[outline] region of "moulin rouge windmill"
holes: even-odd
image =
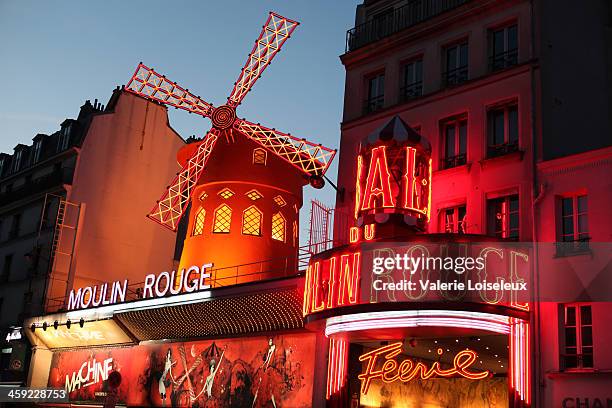
[[[216,107],[151,69],[140,63],[126,87],[126,91],[212,119],[212,126],[201,141],[189,144],[179,151],[178,160],[182,168],[147,217],[175,232],[189,204],[191,208],[187,234],[180,263],[182,267],[214,261],[216,267],[235,265],[294,254],[297,249],[298,210],[302,203],[302,186],[309,183],[317,189],[323,186],[323,178],[336,152],[323,146],[238,117],[236,109],[300,23],[271,12],[268,17],[227,100],[226,104]]]

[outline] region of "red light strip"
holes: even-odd
[[[329,399],[334,394],[340,391],[344,384],[346,379],[348,366],[348,345],[347,340],[331,338],[329,345],[328,370],[327,381],[327,387],[326,398]]]
[[[170,230],[175,231],[182,216],[189,202],[192,190],[198,181],[210,156],[214,146],[218,138],[218,131],[212,128],[201,143],[200,143],[196,152],[188,161],[172,182],[163,195],[147,216],[149,218]]]
[[[180,86],[175,82],[170,81],[164,76],[156,72],[152,69],[140,63],[125,89],[132,93],[149,98],[168,105],[195,113],[205,117],[210,117],[213,110],[213,105],[196,96]]]
[[[323,146],[319,144],[315,144],[304,139],[297,138],[289,134],[241,119],[237,119],[234,123],[233,128],[248,138],[254,141],[308,175],[323,175],[327,170],[337,151]]]
[[[260,78],[262,73],[269,65],[281,48],[285,42],[291,35],[299,23],[272,12],[270,12],[269,16],[264,26],[251,51],[235,85],[228,99],[228,105],[235,107],[240,104],[243,99],[253,86],[256,81]]]

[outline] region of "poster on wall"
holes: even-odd
[[[118,403],[133,406],[198,407],[310,407],[312,403],[312,382],[310,378],[314,370],[315,335],[307,333],[264,337],[206,340],[190,342],[158,343],[127,347],[64,351],[55,351],[52,360],[48,387],[67,389],[72,402],[103,402],[111,390],[107,381],[111,372],[116,371],[121,374],[121,383],[116,391]]]

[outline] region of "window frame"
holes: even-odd
[[[400,101],[404,102],[415,99],[423,95],[423,56],[420,55],[401,62],[400,75]],[[413,73],[413,77],[409,83],[407,80],[407,71],[409,66],[414,66]],[[416,79],[420,74],[420,80]],[[420,71],[416,68],[420,66]]]
[[[244,235],[254,236],[261,237],[263,228],[262,229],[263,221],[263,213],[256,205],[252,205],[244,209],[242,213],[241,226],[241,233]],[[258,230],[256,234],[255,233],[245,232],[245,226],[247,226],[245,222],[247,211],[254,210],[259,216]]]
[[[464,37],[464,38],[442,46],[442,88],[457,86],[466,82],[469,80],[469,37]],[[454,68],[450,68],[449,50],[450,51],[454,49],[456,50],[455,64]],[[466,49],[466,60],[465,65],[461,65],[461,50],[464,45]]]
[[[32,164],[33,164],[37,163],[40,159],[42,151],[42,143],[43,143],[42,139],[41,139],[34,141],[32,156]]]
[[[486,144],[486,158],[493,158],[502,156],[516,152],[520,150],[520,143],[521,139],[520,124],[521,122],[520,117],[519,104],[517,100],[514,100],[490,106],[486,110],[486,136],[485,140]],[[496,136],[495,130],[496,126],[494,121],[491,116],[493,113],[503,113],[503,143],[498,144],[491,143],[495,141],[492,137]],[[516,110],[516,140],[512,141],[510,139],[511,126],[510,117],[512,110]]]
[[[520,238],[521,229],[520,222],[520,197],[519,193],[511,193],[509,194],[487,198],[486,204],[487,218],[487,234],[493,236],[504,239],[518,241]],[[501,231],[497,232],[497,224],[495,220],[497,219],[497,211],[495,211],[495,216],[493,219],[493,214],[491,206],[499,202],[507,208],[506,221],[502,221],[502,227]],[[517,220],[517,228],[511,228],[511,218],[513,214],[516,214]],[[516,197],[517,207],[516,211],[511,211],[511,201]],[[516,229],[516,236],[512,236],[512,232]],[[502,217],[504,216],[502,212]]]
[[[257,165],[261,165],[266,166],[267,162],[267,153],[266,149],[258,147],[253,150],[252,164]],[[262,153],[263,151],[263,161],[258,157],[256,157]]]
[[[441,151],[441,163],[440,167],[442,170],[461,166],[467,164],[468,140],[468,117],[466,112],[440,121]],[[454,128],[454,155],[447,158],[447,129]],[[462,124],[465,124],[465,152],[461,154],[461,128]]]
[[[271,238],[274,240],[281,242],[286,242],[287,236],[287,220],[285,216],[284,216],[280,210],[272,215],[271,230]],[[275,217],[276,217],[279,216],[282,221],[282,239],[279,239],[275,237],[274,233],[275,221]]]
[[[489,72],[496,72],[514,66],[518,64],[519,42],[519,28],[518,21],[513,20],[492,27],[487,30],[487,55]],[[495,53],[495,34],[501,31],[503,31],[503,51],[500,53]],[[516,34],[516,47],[511,49],[509,47],[509,32],[511,28],[515,28]],[[501,59],[502,62],[501,66],[496,65],[496,62]]]
[[[365,115],[366,114],[374,112],[383,109],[385,104],[385,70],[380,70],[365,76],[365,94],[363,111]],[[378,84],[378,88],[382,89],[382,93],[380,93],[375,96],[372,95],[372,89],[371,85],[374,80],[378,80],[378,82],[383,82]]]
[[[233,209],[227,203],[223,202],[218,206],[215,209],[213,213],[212,233],[217,234],[229,234],[231,231],[231,225],[233,214]],[[222,230],[216,231],[217,227],[218,213],[223,207],[227,207],[229,210],[229,220],[227,230]]]
[[[440,219],[439,230],[441,233],[445,233],[466,234],[466,229],[467,207],[466,203],[463,203],[440,209]],[[449,211],[452,211],[452,227],[450,231],[448,228],[447,217]],[[464,213],[460,220],[460,214],[462,208]]]
[[[595,369],[595,352],[593,337],[593,309],[591,303],[578,302],[559,305],[562,313],[560,317],[560,343],[563,347],[560,347],[560,366],[563,371],[591,371]],[[576,341],[576,346],[567,346],[568,341],[567,329],[573,330]],[[589,307],[590,323],[583,324],[582,307]],[[567,325],[569,308],[574,308],[575,318],[575,325]],[[584,345],[584,335],[583,328],[590,328],[591,344]],[[576,365],[568,365],[568,358],[571,356],[575,356],[576,360]],[[591,361],[590,365],[584,365],[584,355],[590,356]],[[568,353],[568,348],[576,348],[576,354]],[[585,353],[583,348],[591,348],[591,353]]]
[[[557,235],[556,256],[569,256],[584,253],[588,253],[590,249],[589,243],[591,239],[588,226],[588,195],[586,191],[574,193],[557,196],[557,209],[556,213],[557,217]],[[572,234],[565,233],[565,219],[571,217],[572,223]],[[565,215],[564,200],[571,200],[571,207],[572,211],[570,215]],[[585,216],[586,226],[586,231],[580,231],[580,217]],[[585,211],[579,212],[579,199],[585,198]],[[572,240],[566,240],[565,237],[571,235]]]
[[[14,259],[14,253],[8,253],[10,254],[5,254],[2,268],[2,272],[0,275],[0,282],[9,282],[11,273],[11,269],[13,269]]]
[[[23,149],[18,149],[20,150],[15,151],[12,162],[12,172],[15,173],[19,172],[21,170],[23,158]]]
[[[206,211],[204,207],[200,207],[196,213],[193,220],[193,224],[191,234],[192,238],[193,237],[202,235],[205,227]]]

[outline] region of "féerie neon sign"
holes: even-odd
[[[446,369],[442,369],[437,361],[432,363],[430,367],[421,362],[416,362],[411,359],[405,359],[400,363],[394,358],[402,352],[403,346],[403,342],[399,342],[381,347],[364,354],[359,357],[359,361],[367,361],[366,371],[357,377],[362,381],[361,391],[364,395],[368,392],[371,381],[379,378],[386,383],[391,383],[397,381],[408,382],[416,378],[425,380],[435,376],[440,377],[448,377],[459,376],[473,380],[477,380],[485,378],[491,375],[489,371],[474,372],[469,370],[478,357],[477,353],[472,350],[467,349],[459,352],[455,355],[452,368]],[[379,364],[380,357],[384,357],[384,361],[378,370],[374,369]],[[443,350],[438,348],[437,352],[440,356]]]

